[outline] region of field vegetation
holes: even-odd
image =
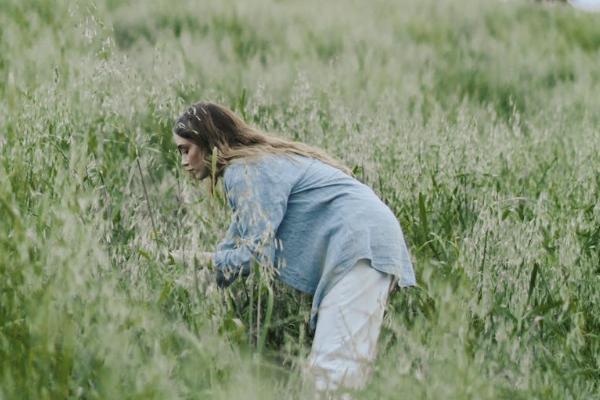
[[[413,259],[419,287],[398,291],[391,297],[372,382],[356,397],[367,399],[585,399],[600,398],[600,15],[580,13],[563,2],[455,0],[387,1],[194,1],[174,0],[132,1],[0,0],[0,399],[313,398],[300,379],[299,369],[311,346],[308,318],[311,298],[288,289],[257,265],[250,277],[223,291],[215,288],[213,272],[194,261],[193,251],[211,251],[224,233],[230,218],[220,185],[215,196],[181,171],[171,132],[175,117],[194,101],[211,100],[224,104],[261,129],[323,148],[353,168],[357,177],[372,187],[400,219]],[[172,251],[183,248],[189,254],[184,262],[173,260]]]

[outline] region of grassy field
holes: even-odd
[[[600,41],[600,15],[578,13],[563,2],[505,1],[204,1],[78,1],[0,0],[0,399],[312,398],[299,379],[299,367],[312,343],[307,324],[310,299],[268,279],[259,267],[247,282],[237,282],[226,292],[215,290],[211,274],[192,261],[178,264],[168,255],[172,249],[212,250],[224,233],[230,216],[221,195],[210,198],[207,188],[182,175],[171,135],[173,119],[195,100],[213,100],[228,106],[261,129],[322,147],[345,162],[384,199],[400,220],[412,255],[419,287],[396,292],[390,302],[373,379],[358,399],[600,399]]]

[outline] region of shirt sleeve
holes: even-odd
[[[288,199],[291,192],[291,185],[282,182],[275,169],[269,169],[267,165],[255,163],[245,163],[237,165],[230,165],[231,170],[226,172],[224,179],[225,189],[228,201],[233,213],[231,223],[225,237],[218,245],[213,259],[217,272],[217,282],[219,286],[225,287],[232,283],[239,274],[249,274],[253,260],[263,265],[273,266],[275,261],[276,243],[275,234],[286,212]]]

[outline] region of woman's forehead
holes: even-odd
[[[173,134],[175,143],[179,146],[180,145],[193,145],[194,143],[187,139],[180,136],[176,134]]]

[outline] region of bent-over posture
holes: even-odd
[[[400,287],[415,285],[414,271],[400,225],[392,212],[376,195],[372,189],[353,178],[347,167],[317,148],[268,135],[248,125],[227,108],[213,103],[201,102],[193,105],[177,119],[173,132],[175,141],[182,156],[182,166],[198,179],[222,179],[229,204],[233,212],[229,229],[215,251],[198,253],[204,260],[213,262],[217,272],[217,282],[221,287],[229,285],[237,276],[248,274],[254,261],[273,267],[279,279],[298,290],[313,295],[310,325],[315,332],[307,370],[319,391],[334,390],[342,387],[358,389],[365,385],[370,373],[388,295],[397,283]],[[212,170],[213,152],[216,159],[216,170]]]

